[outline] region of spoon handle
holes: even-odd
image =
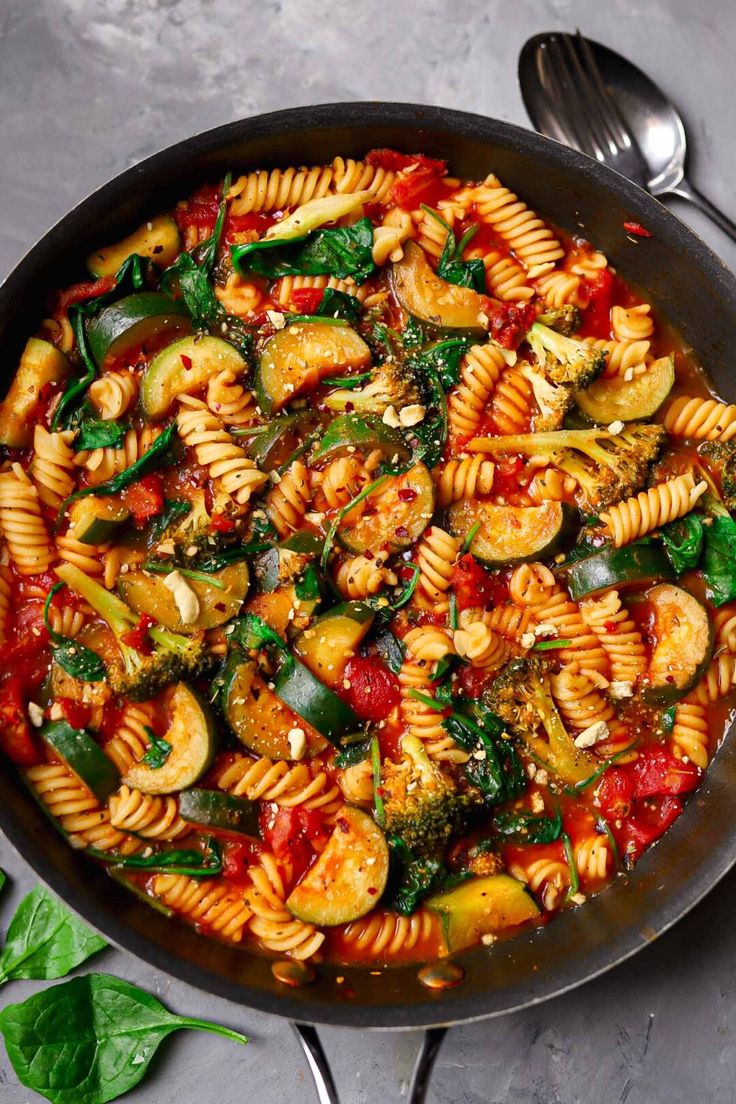
[[[736,224],[714,205],[687,180],[683,179],[680,183],[669,190],[669,194],[675,195],[690,202],[705,214],[725,233],[736,243]]]

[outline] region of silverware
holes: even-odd
[[[699,192],[686,178],[687,143],[683,121],[673,104],[649,77],[621,55],[581,35],[550,31],[528,39],[519,57],[519,78],[524,105],[535,128],[545,135],[576,148],[612,168],[656,196],[675,195],[692,203],[715,222],[732,240],[736,241],[736,224]]]

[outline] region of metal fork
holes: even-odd
[[[647,184],[647,166],[638,145],[605,85],[593,53],[586,39],[578,32],[574,35],[560,33],[549,37],[545,51],[547,62],[544,73],[550,94],[557,100],[564,99],[568,105],[567,119],[570,129],[571,144],[645,188]]]

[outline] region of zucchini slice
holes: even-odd
[[[46,725],[41,730],[41,736],[44,741],[100,803],[104,803],[107,799],[120,785],[120,776],[117,768],[88,732],[74,728],[65,721],[58,721]]]
[[[274,681],[274,691],[278,698],[289,706],[299,717],[333,744],[341,746],[341,737],[361,730],[364,725],[351,708],[328,687],[323,684],[301,661],[295,660],[283,664]]]
[[[168,215],[159,215],[145,223],[132,234],[115,244],[96,250],[87,257],[86,264],[91,274],[96,277],[114,276],[125,260],[134,253],[153,260],[159,268],[163,269],[175,260],[181,249],[181,239],[174,219]]]
[[[33,426],[29,418],[43,387],[50,383],[61,381],[70,373],[71,367],[67,357],[49,342],[38,338],[30,338],[26,344],[18,367],[5,397],[0,404],[0,445],[10,448],[22,448],[31,445],[33,434]]]
[[[183,338],[168,346],[155,356],[144,372],[141,384],[140,397],[145,415],[151,419],[160,419],[168,413],[178,395],[194,393],[204,387],[211,377],[225,369],[230,369],[237,375],[246,372],[246,362],[234,346],[219,338],[210,336]]]
[[[118,358],[133,346],[140,345],[154,336],[168,332],[188,332],[191,327],[190,313],[183,300],[175,300],[161,292],[138,292],[123,298],[102,310],[88,325],[87,334],[90,350],[98,366],[102,367],[106,361]]]
[[[480,560],[489,565],[499,565],[544,559],[555,555],[575,537],[578,512],[566,503],[548,501],[533,507],[518,507],[497,505],[470,499],[461,501],[450,507],[447,515],[450,532],[460,538],[465,538],[476,525],[480,525],[470,545],[470,552]]]
[[[196,595],[199,605],[199,614],[194,622],[183,622],[173,594],[164,583],[165,576],[148,574],[142,570],[130,572],[120,576],[119,589],[122,599],[137,613],[143,613],[153,617],[164,628],[188,635],[204,630],[218,627],[237,615],[247,594],[249,579],[248,565],[244,560],[232,564],[212,574],[213,583],[222,585],[222,589],[218,586],[185,577],[185,582]]]
[[[321,554],[324,542],[314,533],[301,531],[293,534],[277,545],[258,556],[254,564],[254,572],[259,589],[264,592],[271,592],[284,583],[291,582],[300,576],[308,564]]]
[[[538,918],[541,914],[541,910],[523,883],[505,873],[470,880],[449,891],[428,898],[424,904],[441,917],[444,939],[449,953],[462,950],[477,943],[483,935],[496,933]]]
[[[356,331],[347,326],[336,326],[310,322],[291,325],[279,331],[264,344],[255,378],[254,387],[259,406],[267,414],[275,414],[306,391],[313,389],[325,376],[332,375],[338,370],[363,368],[370,363],[370,350]]]
[[[430,473],[423,463],[417,463],[404,474],[390,477],[364,500],[364,510],[355,518],[351,510],[337,527],[337,539],[349,551],[360,553],[387,547],[392,554],[408,547],[422,535],[434,513],[435,489]]]
[[[292,728],[299,727],[304,731],[307,739],[307,757],[312,757],[326,748],[327,742],[322,735],[298,716],[268,688],[265,682],[258,674],[254,662],[229,662],[223,676],[222,701],[224,714],[228,724],[240,741],[255,754],[274,759],[290,759],[292,754],[287,735]]]
[[[619,420],[629,422],[652,417],[665,401],[675,382],[675,368],[673,355],[654,360],[644,373],[629,381],[620,376],[598,380],[585,389],[577,392],[575,396],[576,406],[593,422],[604,426]]]
[[[323,427],[326,420],[325,415],[318,411],[309,410],[291,414],[284,414],[273,420],[263,432],[255,435],[245,448],[250,459],[254,460],[262,471],[269,472],[282,467],[309,435]]]
[[[183,819],[202,827],[257,836],[259,831],[259,804],[230,794],[198,788],[190,788],[179,795],[179,812]]]
[[[116,536],[121,528],[126,524],[130,516],[128,509],[119,501],[112,497],[100,497],[92,495],[78,500],[69,507],[70,529],[71,535],[80,542],[91,545],[105,544]]]
[[[346,665],[349,659],[356,654],[360,644],[369,631],[374,619],[374,611],[363,602],[351,601],[339,605],[315,619],[312,625],[295,638],[293,648],[295,653],[318,679],[331,689],[341,686]]]
[[[421,247],[410,240],[404,244],[404,258],[391,266],[390,281],[392,290],[401,307],[410,314],[437,327],[466,330],[481,333],[487,330],[487,321],[484,325],[484,302],[482,297],[472,289],[448,283],[437,275],[430,265]]]
[[[293,915],[304,922],[324,926],[345,924],[358,919],[374,908],[385,889],[389,867],[388,847],[383,833],[368,814],[357,808],[347,807],[338,814],[333,834],[319,857],[289,896],[285,905]]]
[[[643,692],[644,699],[648,704],[668,706],[686,696],[695,686],[706,672],[713,652],[714,640],[713,626],[707,608],[692,595],[681,588],[665,582],[648,592],[647,598],[654,611],[653,631],[656,641],[650,660],[649,685]]]
[[[576,601],[586,596],[614,587],[620,588],[631,585],[643,585],[663,581],[674,581],[675,577],[670,561],[662,549],[654,545],[633,544],[619,549],[609,548],[580,560],[571,565],[566,575],[571,597]]]
[[[319,598],[300,599],[297,595],[295,584],[287,583],[279,586],[273,591],[256,595],[249,600],[246,609],[248,613],[252,613],[261,618],[279,635],[290,639],[308,626],[319,602]]]
[[[348,413],[335,417],[323,436],[316,454],[315,459],[331,458],[344,452],[359,450],[365,455],[377,449],[387,458],[392,460],[396,457],[396,462],[405,462],[411,457],[411,451],[400,433],[385,424],[377,415]]]
[[[155,769],[141,762],[133,765],[123,779],[126,784],[148,794],[167,794],[186,789],[198,781],[211,765],[216,751],[216,729],[213,716],[206,702],[186,683],[178,683],[169,696],[170,721],[164,737],[172,748],[162,766]]]

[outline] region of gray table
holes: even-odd
[[[516,56],[527,35],[542,29],[580,29],[631,56],[677,97],[686,115],[695,153],[693,180],[734,216],[733,55],[736,25],[730,0],[654,0],[635,5],[624,0],[593,4],[578,0],[408,0],[390,5],[375,1],[338,4],[309,0],[0,0],[0,276],[10,269],[42,231],[92,188],[139,158],[193,132],[246,115],[285,106],[348,99],[394,99],[442,104],[527,123],[515,81]],[[731,912],[736,876],[727,880],[679,926],[627,965],[568,996],[504,1019],[455,1029],[442,1047],[430,1098],[447,1104],[665,1104],[723,1104],[736,1100],[736,1045],[731,1026],[735,984],[736,929]],[[107,951],[95,965],[146,986],[176,1011],[219,1020],[250,1032],[254,1044],[247,1049],[194,1033],[171,1040],[144,1086],[130,1095],[131,1104],[165,1104],[187,1100],[202,1104],[304,1104],[316,1098],[296,1041],[285,1023],[205,996],[154,972],[121,952]],[[404,1093],[419,1038],[415,1035],[352,1034],[335,1029],[322,1032],[346,1103],[398,1102]],[[0,864],[13,878],[0,902],[0,929],[4,930],[16,904],[35,879],[1,839]],[[31,1094],[19,1087],[0,1047],[0,1097],[4,1104],[28,1104]],[[736,248],[694,214],[683,213],[732,267],[736,264]],[[16,983],[1,1000],[20,1000],[37,986]]]

